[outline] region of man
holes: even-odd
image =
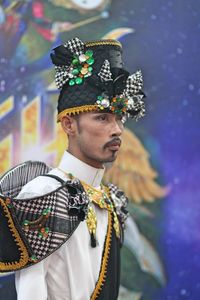
[[[58,101],[58,120],[68,137],[69,145],[62,158],[58,167],[51,170],[40,163],[31,162],[16,168],[1,179],[0,183],[2,194],[1,202],[14,236],[18,242],[19,262],[12,262],[13,268],[9,268],[6,262],[1,270],[16,270],[16,287],[18,300],[85,300],[90,299],[117,300],[120,281],[120,247],[123,241],[123,233],[125,220],[127,216],[126,206],[127,200],[123,193],[111,184],[106,188],[102,183],[103,176],[105,169],[105,163],[115,162],[120,146],[124,120],[130,116],[136,119],[144,115],[144,108],[142,88],[142,76],[140,70],[131,75],[122,68],[121,51],[121,44],[113,40],[104,40],[84,43],[76,38],[56,48],[51,55],[56,71],[56,83],[61,90]],[[15,188],[8,194],[12,178],[20,178],[19,174],[23,174],[20,179],[15,179]],[[11,227],[12,221],[15,226]]]

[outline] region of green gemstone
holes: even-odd
[[[75,75],[77,75],[79,72],[78,68],[76,68],[72,70],[72,74]]]
[[[94,63],[94,59],[95,58],[91,57],[86,61],[89,65],[92,65]]]
[[[34,260],[38,260],[37,259],[36,255],[32,255],[31,258],[31,260],[36,261]]]
[[[69,82],[70,87],[71,86],[75,85],[75,80],[73,79],[72,78]]]
[[[99,100],[103,100],[103,96],[98,96],[97,99]]]
[[[86,78],[92,75],[91,72],[89,72],[83,76],[85,77],[83,78]]]
[[[87,50],[85,53],[85,55],[91,57],[93,55],[93,51],[91,50]]]
[[[91,66],[90,67],[89,65],[88,70],[90,73],[93,69],[93,67]]]
[[[75,80],[76,85],[77,84],[81,84],[83,81],[83,79],[79,77],[78,76]]]
[[[49,228],[47,226],[45,229],[46,234],[47,233],[49,233]]]
[[[23,225],[29,225],[29,221],[27,220],[26,219],[23,223]]]
[[[42,213],[43,215],[47,215],[50,211],[50,209],[48,208],[46,209],[44,209]]]
[[[72,61],[72,64],[75,65],[79,63],[79,60],[76,58],[75,57]]]

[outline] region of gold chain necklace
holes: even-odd
[[[113,214],[114,223],[113,226],[116,233],[117,238],[121,237],[120,236],[120,228],[119,221],[112,202],[110,199],[109,194],[109,189],[101,183],[101,190],[99,190],[80,180],[81,183],[85,191],[88,195],[91,204],[91,202],[92,202],[99,206],[102,209],[107,209],[109,213]],[[89,232],[91,236],[91,243],[95,248],[96,244],[96,236],[97,220],[95,211],[93,207],[89,204],[88,215],[87,213],[86,221]],[[61,172],[70,179],[76,178],[70,173],[69,174],[58,168]]]

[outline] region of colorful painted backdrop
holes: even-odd
[[[200,5],[198,1],[144,0],[83,0],[16,1],[2,0],[0,4],[0,175],[16,164],[29,159],[39,159],[55,166],[63,150],[63,142],[62,133],[55,121],[58,92],[53,82],[54,73],[49,56],[50,49],[71,38],[77,36],[83,40],[103,38],[116,38],[123,43],[125,64],[131,73],[141,67],[144,77],[144,89],[147,96],[146,118],[136,123],[131,122],[127,124],[126,138],[131,146],[130,161],[125,159],[127,149],[123,149],[121,162],[131,174],[129,187],[124,186],[130,195],[130,215],[125,243],[122,253],[122,273],[120,299],[165,300],[176,300],[183,299],[200,300],[200,261],[199,257],[200,245],[199,221],[200,217],[200,189],[199,185],[200,165],[199,159],[200,135],[199,131],[200,121],[200,84],[199,65]],[[12,273],[0,278],[0,300],[16,300]],[[122,185],[127,173],[120,174]],[[116,169],[111,175],[115,181]]]

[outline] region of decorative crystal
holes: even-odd
[[[85,54],[81,54],[80,56],[79,54],[79,60],[80,62],[84,62],[88,59],[87,58]]]
[[[30,259],[33,261],[36,261],[37,259],[36,255],[32,255]]]
[[[108,99],[104,99],[101,101],[101,105],[105,108],[108,108],[110,104],[109,100]]]
[[[81,70],[81,74],[83,74],[84,75],[88,73],[88,69],[86,68],[82,68]]]
[[[69,82],[70,87],[71,86],[75,85],[75,80],[73,79],[72,78]]]
[[[76,58],[72,60],[72,64],[75,65],[79,63],[79,60]]]
[[[84,75],[84,78],[91,76],[92,74],[93,73],[89,72],[88,73]]]
[[[29,221],[28,220],[24,220],[23,225],[27,226],[28,224],[29,226]]]
[[[49,228],[47,226],[45,229],[46,234],[47,233],[49,233]]]
[[[75,80],[76,85],[77,84],[81,84],[83,81],[83,79],[79,77],[78,76]]]
[[[93,51],[91,50],[87,50],[85,53],[85,55],[90,57],[93,56]]]
[[[76,68],[72,70],[72,74],[75,75],[77,75],[79,72],[80,71]]]
[[[94,63],[94,58],[92,57],[90,57],[87,61],[88,64],[91,65]]]

